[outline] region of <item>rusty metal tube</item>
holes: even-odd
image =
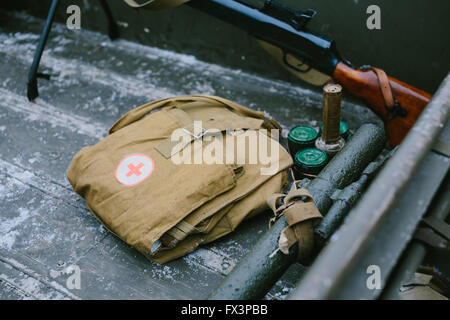
[[[316,141],[316,147],[322,150],[332,156],[342,149],[345,143],[343,138],[341,138],[340,133],[341,104],[342,94],[342,87],[338,84],[331,83],[324,86],[323,91],[323,97],[322,120],[323,120],[322,135]]]
[[[341,109],[342,87],[337,84],[327,84],[323,89],[323,123],[322,138],[326,144],[333,144],[337,143],[340,138],[340,131],[339,133],[340,125]]]

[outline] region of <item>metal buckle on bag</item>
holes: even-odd
[[[210,132],[215,130],[211,129],[207,129],[200,126],[195,126],[195,123],[190,123],[184,127],[176,130],[182,130],[186,135],[183,137],[193,137],[188,139],[190,141],[183,140],[183,142],[177,141],[172,141],[170,137],[166,138],[165,140],[155,147],[158,152],[167,159],[171,158],[175,154],[182,150],[193,141],[200,139]],[[199,134],[195,134],[195,132],[198,132],[201,128],[201,132]]]
[[[208,129],[201,127],[202,132],[201,133],[197,135],[193,132],[186,128],[189,127],[194,127],[194,132],[195,130],[195,126],[192,124],[190,124],[180,129],[183,131],[194,138],[196,140],[201,138],[207,134],[208,130]]]

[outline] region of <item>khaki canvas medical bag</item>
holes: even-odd
[[[280,126],[274,121],[266,118],[263,112],[254,111],[222,98],[211,96],[181,96],[148,103],[130,111],[115,123],[109,131],[109,135],[95,145],[86,147],[76,154],[68,170],[67,176],[75,191],[84,198],[89,209],[109,230],[152,260],[163,263],[182,256],[194,250],[198,245],[208,243],[233,231],[242,221],[267,209],[266,198],[273,193],[284,191],[287,183],[287,170],[292,164],[291,157],[273,136],[269,138],[273,129],[279,130]],[[237,160],[238,156],[225,159],[225,155],[243,151],[247,160],[254,155],[255,144],[278,154],[277,160],[270,163],[273,172],[262,174],[268,163]],[[195,154],[204,154],[214,149],[210,146],[223,146],[223,154],[216,158],[223,157],[224,161],[209,163],[195,161]],[[247,143],[238,144],[239,137],[243,137]],[[179,140],[173,140],[174,131],[179,135]],[[226,145],[226,138],[235,143]],[[244,150],[237,150],[239,145],[244,145]],[[251,134],[259,139],[250,139]],[[200,127],[201,133],[194,133]]]

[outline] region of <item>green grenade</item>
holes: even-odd
[[[318,136],[318,132],[313,127],[307,126],[296,126],[289,131],[288,138],[288,143],[290,154],[295,158],[296,153],[306,148],[314,147],[315,141]]]
[[[307,148],[296,153],[294,159],[294,174],[296,181],[305,178],[310,178],[319,174],[322,169],[324,168],[328,161],[328,157],[326,153],[320,149],[314,148]]]
[[[346,122],[342,121],[340,121],[340,136],[345,140],[347,140],[348,137],[350,132],[349,129],[348,124]],[[323,124],[320,124],[319,130],[319,134],[321,134],[322,130]]]

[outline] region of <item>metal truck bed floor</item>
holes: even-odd
[[[40,97],[33,104],[26,100],[26,77],[44,21],[23,14],[0,12],[0,247],[0,299],[204,299],[248,250],[267,227],[269,214],[264,214],[245,223],[234,233],[185,257],[164,265],[153,263],[104,229],[86,208],[84,200],[74,193],[66,178],[66,170],[74,154],[84,146],[93,144],[106,135],[108,128],[126,111],[149,101],[175,95],[194,94],[209,94],[222,96],[249,107],[266,111],[287,128],[300,123],[316,124],[321,117],[321,95],[295,84],[285,83],[199,61],[195,57],[149,47],[122,40],[111,42],[105,35],[84,30],[72,31],[60,24],[55,24],[42,59],[40,71],[51,74],[51,80],[39,80]],[[343,116],[353,128],[365,122],[378,121],[369,110],[349,102],[343,102]],[[302,273],[303,267],[295,264],[265,298],[276,299],[285,297]],[[71,265],[79,265],[81,272],[81,289],[68,289],[65,284],[69,275],[61,272]]]

